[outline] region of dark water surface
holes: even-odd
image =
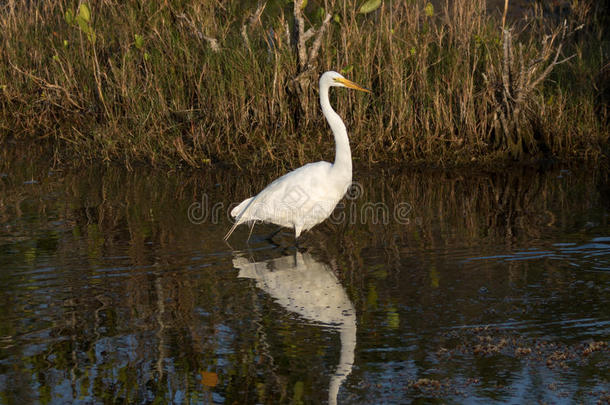
[[[248,227],[238,228],[227,246],[221,239],[230,225],[225,210],[261,188],[269,179],[255,179],[232,172],[152,172],[141,168],[130,172],[112,168],[57,172],[40,163],[0,162],[0,403],[7,403],[293,403],[539,403],[594,403],[610,399],[610,191],[608,174],[597,170],[516,168],[498,173],[464,171],[440,172],[382,170],[354,175],[358,183],[332,220],[307,233],[297,253],[287,230],[272,244],[262,237],[274,228],[258,225],[247,246]]]

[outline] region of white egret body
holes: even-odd
[[[322,161],[305,165],[276,179],[258,194],[243,201],[230,212],[236,221],[226,235],[225,240],[229,238],[237,226],[244,223],[252,223],[257,221],[270,223],[294,229],[296,239],[304,231],[308,230],[328,218],[340,200],[345,194],[352,181],[352,166],[351,153],[346,128],[342,120],[329,103],[329,88],[333,86],[350,88],[363,91],[368,91],[333,71],[328,71],[322,75],[319,82],[321,109],[335,137],[336,152],[334,164]]]

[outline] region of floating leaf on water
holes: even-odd
[[[201,371],[200,373],[201,377],[201,381],[202,385],[209,387],[215,387],[218,383],[218,376],[216,372]]]
[[[374,11],[380,7],[382,2],[381,0],[366,0],[361,6],[358,11],[358,12],[362,14],[366,14]]]
[[[424,9],[425,13],[428,17],[432,17],[434,14],[434,7],[432,3],[428,2],[425,7]]]

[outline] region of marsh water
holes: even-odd
[[[356,183],[330,220],[308,232],[296,249],[289,229],[270,240],[264,238],[275,228],[257,224],[248,242],[249,227],[239,228],[226,245],[222,238],[231,224],[226,214],[231,205],[261,189],[271,178],[218,169],[190,172],[104,167],[75,170],[55,170],[49,163],[14,160],[0,163],[0,403],[340,403],[592,403],[608,401],[610,393],[610,191],[608,173],[590,168],[558,167],[541,168],[521,167],[499,171],[431,171],[391,168],[355,172]]]

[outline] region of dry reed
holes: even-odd
[[[367,162],[458,164],[470,161],[525,160],[543,158],[593,158],[606,154],[609,135],[606,88],[587,78],[602,77],[609,49],[599,17],[604,13],[585,2],[576,2],[566,15],[567,24],[536,8],[524,19],[508,22],[487,12],[485,0],[451,2],[441,6],[423,1],[386,1],[375,11],[362,15],[354,2],[312,1],[302,10],[300,1],[285,7],[276,1],[249,6],[241,2],[192,1],[140,2],[93,1],[89,3],[60,0],[49,2],[9,2],[0,7],[1,48],[0,53],[0,135],[2,140],[47,142],[61,161],[109,161],[198,166],[220,161],[246,168],[294,166],[321,157],[332,160],[332,142],[318,106],[316,90],[317,76],[324,70],[335,69],[375,91],[372,96],[337,91],[335,104],[348,125],[356,161]]]

